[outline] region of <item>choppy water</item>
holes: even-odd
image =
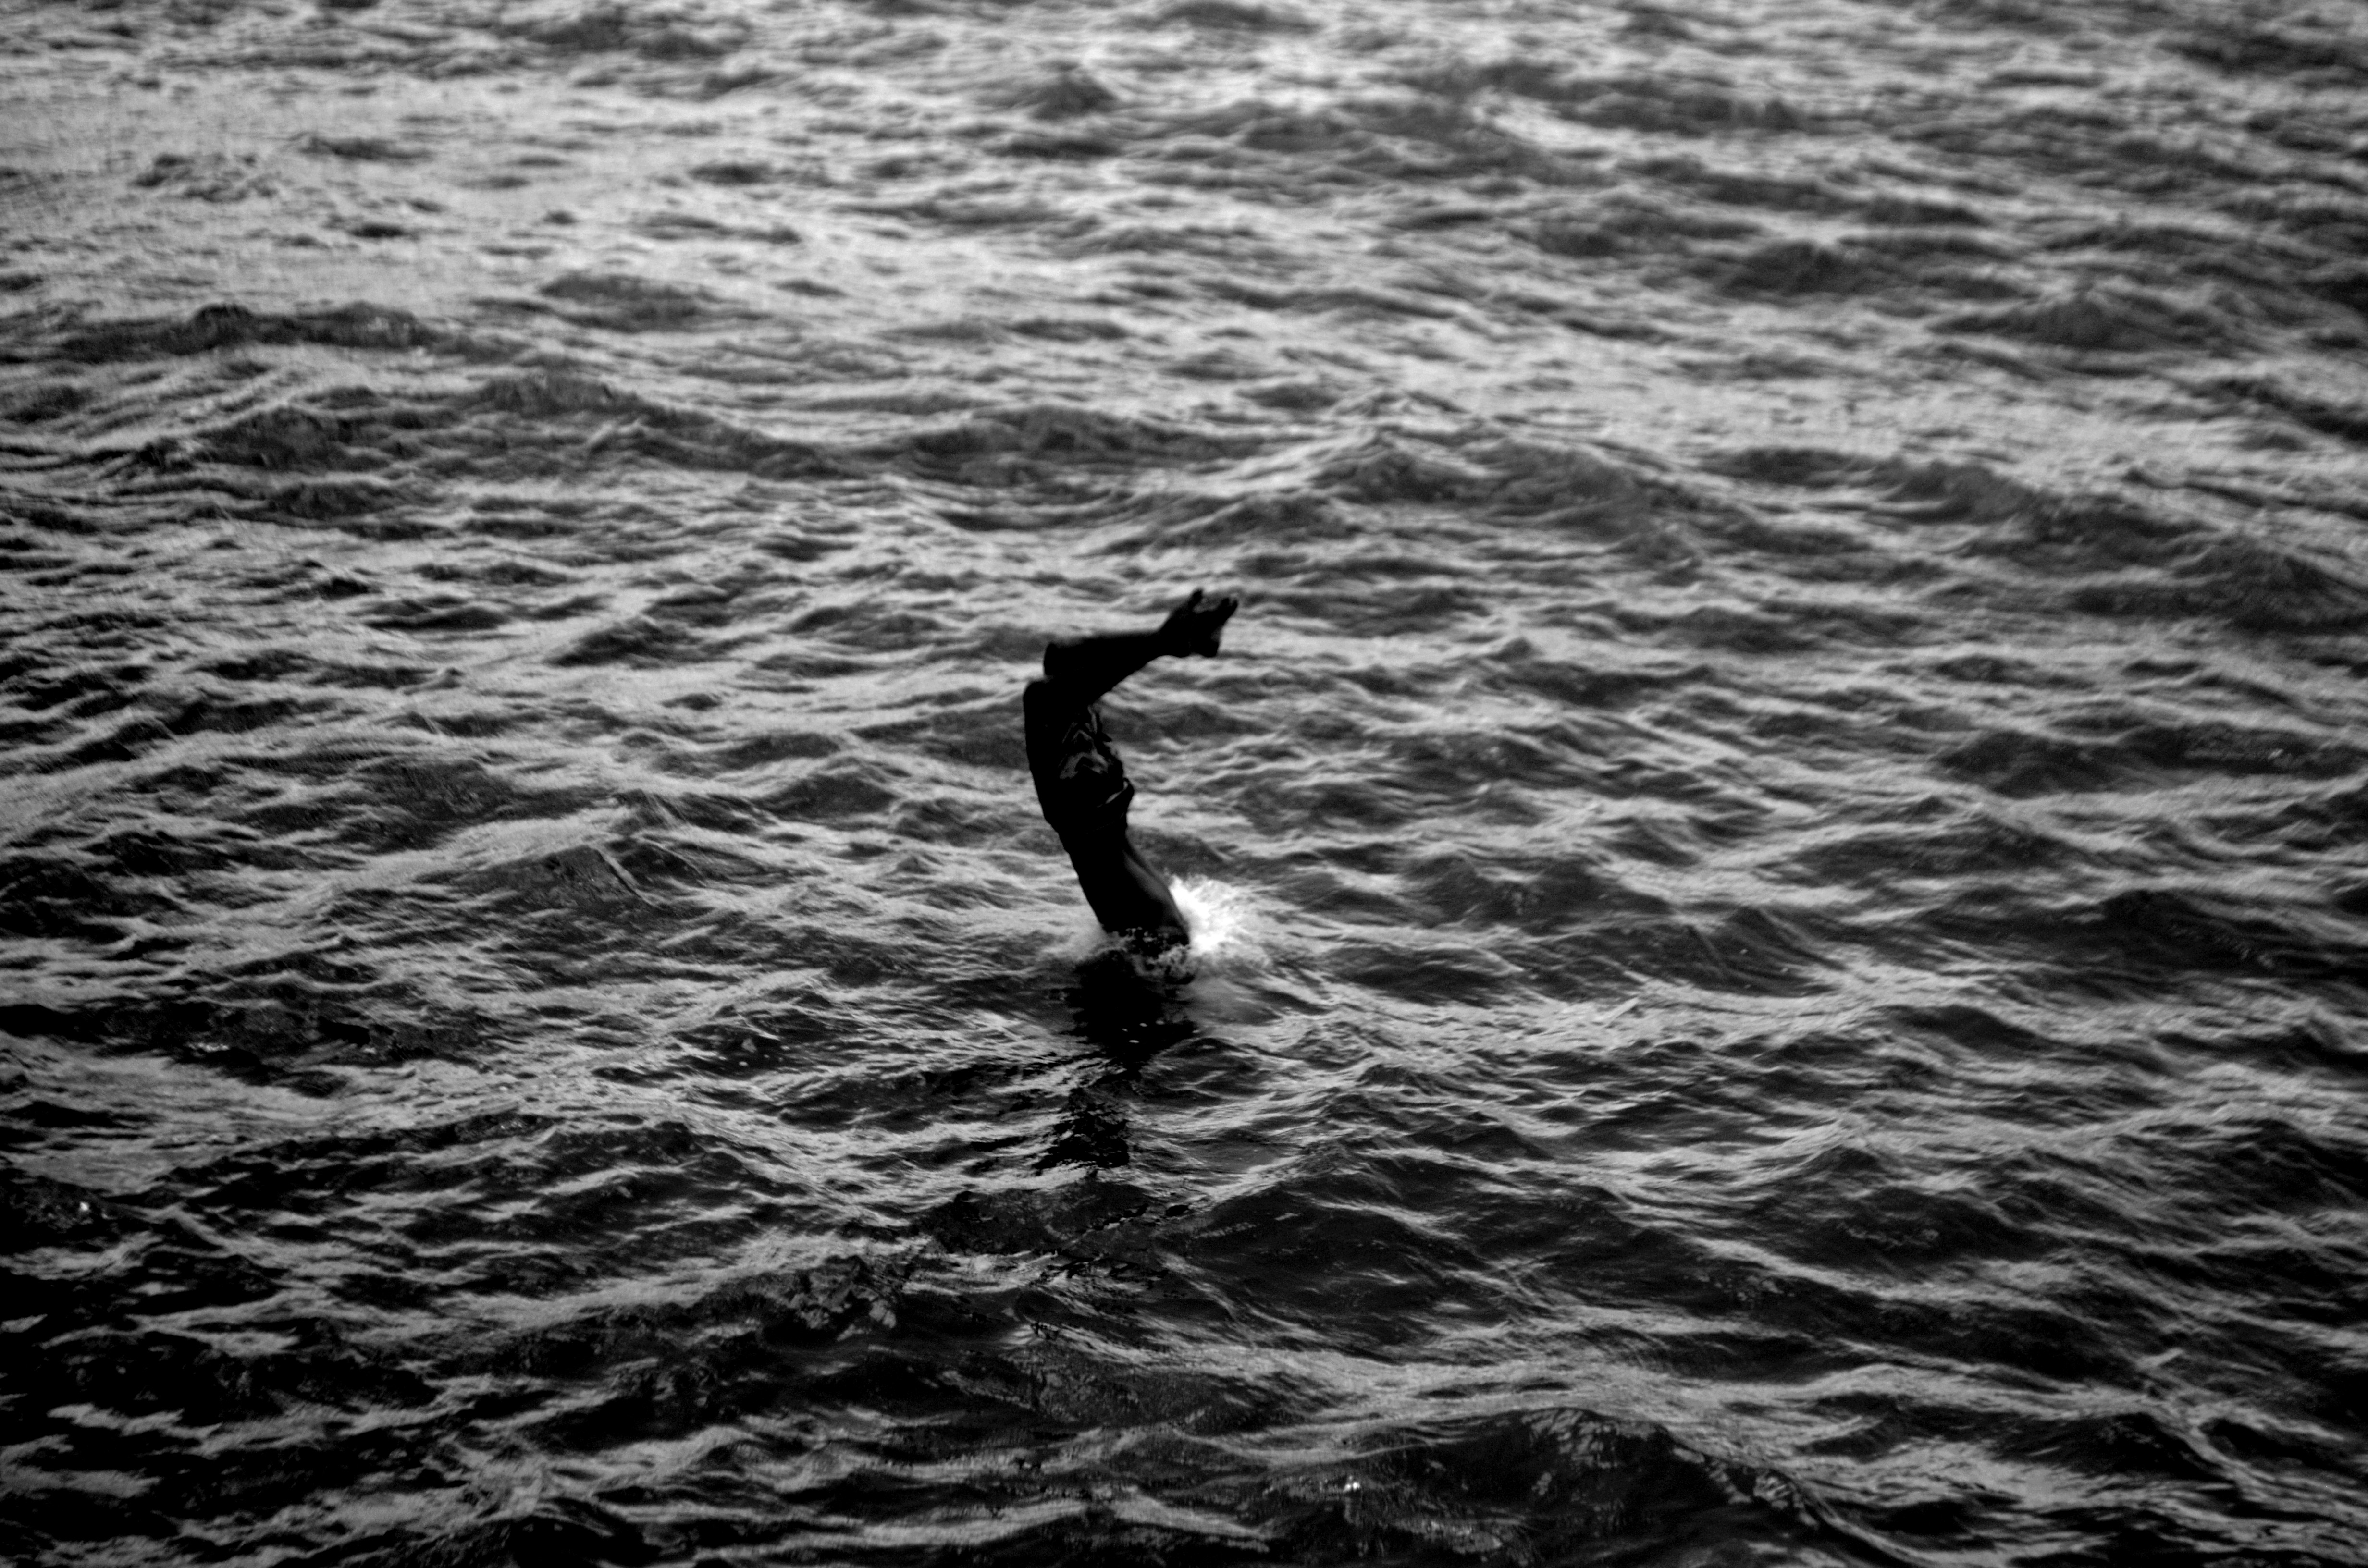
[[[0,1554],[30,1562],[2368,1562],[2368,11],[2219,0],[1807,4],[15,4],[0,46],[2,926]],[[1017,694],[1047,635],[1142,625],[1193,584],[1245,596],[1222,660],[1156,665],[1110,703],[1149,853],[1189,881],[1198,977],[1149,983],[1102,959],[1027,780]]]

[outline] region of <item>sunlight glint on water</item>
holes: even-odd
[[[497,1563],[2311,1564],[2368,1562],[2368,850],[2367,21],[2357,6],[2206,3],[1010,3],[126,4],[12,10],[0,69],[0,1559],[35,1563]],[[1156,664],[1110,699],[1146,855],[1179,880],[1190,961],[1146,974],[1093,929],[1028,783],[1018,699],[1050,636],[1148,625],[1194,585],[1244,596],[1221,659]]]

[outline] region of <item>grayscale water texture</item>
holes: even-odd
[[[1869,1564],[2368,1563],[2368,8],[2351,0],[1046,1],[6,0],[0,48],[0,1558],[32,1564]],[[1144,977],[1102,956],[1027,780],[1017,697],[1049,634],[1145,626],[1192,585],[1244,596],[1222,659],[1156,665],[1111,700],[1142,838],[1201,922],[1195,977]]]

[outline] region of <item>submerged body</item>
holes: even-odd
[[[1045,649],[1043,678],[1030,682],[1023,699],[1028,756],[1042,812],[1068,854],[1090,908],[1105,929],[1127,938],[1164,947],[1189,940],[1189,929],[1165,878],[1149,864],[1130,838],[1128,816],[1134,791],[1095,706],[1107,692],[1161,654],[1215,656],[1223,627],[1237,606],[1231,597],[1208,603],[1197,589],[1156,631],[1056,641]]]

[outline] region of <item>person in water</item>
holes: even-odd
[[[1189,930],[1166,880],[1147,863],[1128,835],[1128,812],[1134,792],[1099,718],[1097,704],[1105,694],[1158,656],[1217,655],[1224,625],[1239,606],[1231,595],[1211,601],[1197,588],[1154,631],[1055,640],[1045,648],[1042,678],[1029,682],[1023,701],[1027,753],[1042,812],[1067,850],[1087,901],[1103,927],[1133,944],[1164,949],[1189,941]]]

